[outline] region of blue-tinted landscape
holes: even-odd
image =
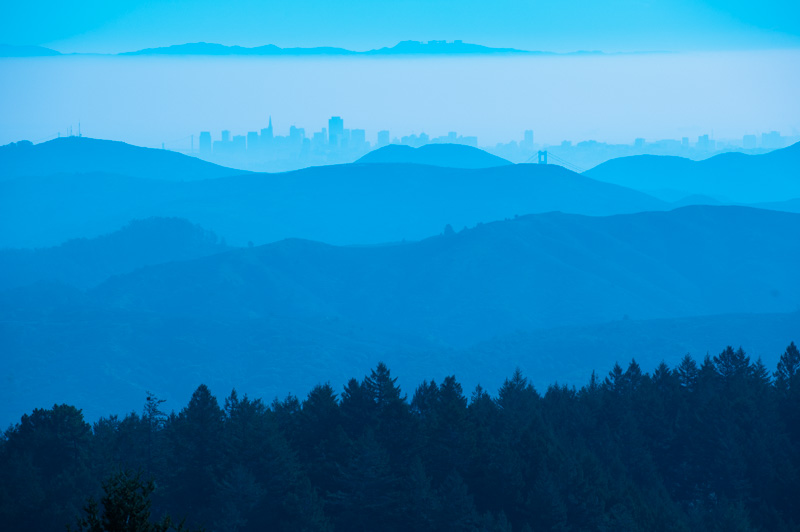
[[[77,3],[68,10],[56,2],[10,6],[0,28],[0,227],[0,530],[164,531],[406,531],[797,530],[800,525],[800,350],[800,42],[797,7],[784,1],[760,8],[737,2],[532,5],[472,0],[331,6],[322,2],[127,2],[117,4]]]

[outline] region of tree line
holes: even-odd
[[[604,379],[595,375],[580,389],[554,384],[541,394],[517,370],[493,397],[479,386],[467,395],[455,377],[421,383],[409,398],[399,387],[384,363],[360,380],[351,379],[339,394],[330,384],[317,385],[303,400],[294,396],[268,403],[232,392],[220,402],[205,385],[199,386],[184,409],[166,415],[163,401],[148,393],[142,413],[105,417],[90,426],[75,406],[57,405],[25,415],[0,438],[0,522],[5,530],[116,530],[115,520],[128,523],[124,530],[203,529],[225,531],[503,531],[706,531],[797,530],[800,526],[800,357],[794,342],[784,352],[774,373],[739,349],[728,348],[699,362],[688,355],[673,369],[662,363],[648,374],[633,360],[625,369],[616,364]]]

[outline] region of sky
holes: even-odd
[[[143,146],[189,149],[190,135],[209,130],[216,140],[224,128],[236,135],[262,129],[272,115],[276,134],[286,135],[291,125],[305,128],[308,136],[326,126],[329,116],[342,116],[346,128],[364,128],[369,141],[375,142],[377,131],[388,128],[393,136],[424,132],[435,137],[451,131],[477,136],[481,147],[521,139],[525,129],[534,129],[536,143],[590,140],[631,144],[636,136],[652,140],[709,134],[715,139],[741,139],[743,135],[779,130],[782,134],[796,136],[800,128],[799,69],[785,66],[800,65],[800,50],[743,51],[585,56],[500,56],[367,58],[75,56],[0,60],[0,78],[16,81],[0,84],[0,144],[25,139],[40,143],[81,123],[83,135],[124,141]]]
[[[628,143],[638,136],[649,139],[693,137],[704,134],[730,139],[772,130],[796,137],[800,125],[800,3],[796,0],[745,1],[697,0],[605,0],[601,1],[447,0],[340,1],[318,0],[117,0],[33,0],[5,4],[0,15],[0,44],[47,46],[63,52],[112,53],[201,41],[244,46],[338,46],[360,51],[393,45],[402,40],[456,39],[490,46],[562,52],[589,50],[609,52],[670,51],[676,54],[535,58],[398,58],[347,60],[316,58],[150,58],[71,56],[56,58],[0,59],[0,144],[23,139],[42,141],[82,124],[84,134],[145,145],[185,149],[198,132],[231,129],[235,135],[262,128],[270,114],[285,131],[292,124],[317,132],[333,114],[343,116],[348,127],[366,128],[369,141],[383,128],[398,136],[423,132],[436,136],[455,130],[464,135],[477,135],[482,146],[521,138],[524,129],[534,129],[538,142],[555,143],[565,139]]]
[[[402,40],[458,39],[488,45],[552,51],[596,50],[607,51],[698,51],[791,48],[800,47],[800,3],[795,0],[746,1],[742,0],[561,0],[413,0],[332,2],[328,0],[121,0],[117,1],[99,0],[32,0],[5,3],[0,21],[0,38],[5,44],[49,46],[63,52],[88,52],[109,53],[198,41],[247,46],[274,44],[281,46],[339,46],[360,50],[393,45]]]

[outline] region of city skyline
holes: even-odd
[[[784,147],[800,139],[796,136],[785,136],[776,130],[745,135],[737,139],[718,139],[707,133],[691,138],[685,136],[679,139],[648,139],[637,137],[624,144],[611,144],[590,139],[576,141],[566,140],[556,143],[538,143],[533,129],[524,130],[518,138],[490,145],[479,144],[479,137],[472,135],[461,135],[453,130],[444,135],[434,136],[425,133],[401,135],[386,129],[368,133],[365,129],[345,127],[346,123],[343,117],[333,116],[327,120],[328,127],[306,134],[306,129],[293,124],[288,127],[288,135],[278,135],[270,115],[265,128],[243,132],[224,129],[216,132],[200,131],[196,149],[193,135],[189,136],[189,150],[172,149],[225,165],[260,171],[288,170],[323,164],[336,164],[353,162],[370,151],[391,144],[408,146],[416,148],[429,144],[461,144],[481,149],[515,163],[535,161],[540,150],[550,150],[555,157],[554,162],[577,172],[584,171],[611,158],[639,154],[670,155],[699,159],[724,151],[764,152]]]

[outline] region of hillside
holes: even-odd
[[[510,161],[470,146],[454,144],[429,144],[418,148],[402,145],[389,145],[374,150],[357,160],[356,163],[406,163],[458,168],[487,168],[512,164]]]
[[[178,183],[98,173],[40,177],[0,181],[0,247],[53,246],[71,238],[96,236],[115,230],[132,219],[156,216],[185,218],[223,236],[233,245],[261,244],[291,237],[302,238],[334,244],[372,244],[422,239],[441,232],[447,224],[457,229],[525,214],[558,211],[577,214],[602,215],[667,209],[669,205],[639,192],[593,180],[554,165],[515,165],[473,170],[402,164],[352,164],[309,168],[280,174],[250,174],[227,178]]]
[[[38,249],[0,249],[0,290],[22,286],[33,283],[63,283],[82,289],[99,283],[111,276],[129,272],[141,267],[170,261],[194,259],[229,249],[214,234],[184,220],[172,218],[152,218],[133,221],[120,230],[96,238],[71,240],[57,247]]]
[[[494,391],[517,365],[538,384],[585,382],[592,368],[604,371],[617,360],[623,364],[634,358],[649,368],[662,359],[673,365],[687,351],[699,358],[730,343],[743,346],[754,357],[762,356],[769,367],[800,328],[796,266],[800,258],[800,215],[735,207],[687,207],[673,211],[597,218],[554,213],[526,216],[416,243],[368,247],[337,247],[297,240],[152,266],[114,277],[87,291],[45,282],[0,292],[0,332],[4,345],[4,387],[8,397],[0,414],[0,422],[8,422],[33,407],[64,400],[88,405],[90,416],[138,408],[145,390],[152,390],[171,402],[184,402],[198,382],[268,398],[307,389],[325,378],[343,380],[353,373],[366,372],[381,359],[414,386],[422,379],[455,372],[468,389],[479,383]]]
[[[729,313],[791,312],[797,309],[800,293],[796,270],[800,255],[800,215],[735,207],[687,207],[673,211],[596,218],[555,213],[527,216],[410,244],[369,247],[337,247],[301,240],[288,240],[261,247],[228,252],[196,260],[156,266],[111,279],[89,293],[98,304],[171,316],[236,319],[275,316],[339,319],[426,337],[452,345],[466,345],[518,330],[586,324],[625,319],[646,319]]]
[[[0,181],[21,177],[62,174],[100,172],[121,174],[132,177],[177,181],[185,181],[223,177],[248,173],[243,171],[223,167],[172,151],[138,147],[121,142],[80,137],[63,137],[35,145],[26,141],[0,146]]]
[[[797,170],[800,165],[800,142],[786,148],[759,155],[749,155],[738,153],[724,153],[698,162],[683,158],[646,155],[613,159],[587,171],[584,175],[603,182],[612,183],[642,191],[664,198],[674,197],[676,193],[687,195],[699,194],[709,196],[725,202],[746,203],[779,202],[800,197],[800,174]]]

